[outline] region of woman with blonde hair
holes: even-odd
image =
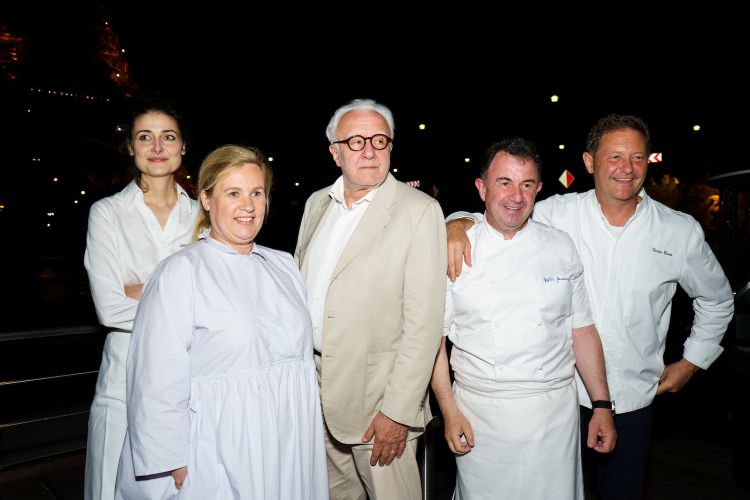
[[[198,183],[202,212],[195,231],[203,238],[163,261],[148,279],[134,326],[127,366],[128,438],[119,464],[117,498],[171,498],[179,493],[180,498],[325,499],[328,495],[322,419],[313,358],[311,324],[299,271],[291,255],[254,243],[267,212],[272,173],[258,149],[227,145],[210,152],[201,166]]]

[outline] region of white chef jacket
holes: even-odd
[[[678,283],[693,300],[694,320],[690,335],[684,345],[683,358],[705,370],[723,351],[720,342],[734,312],[733,296],[728,280],[706,241],[700,225],[689,215],[672,209],[650,198],[644,189],[639,194],[641,201],[618,237],[612,234],[593,190],[587,192],[553,196],[535,204],[533,218],[567,232],[576,244],[585,268],[585,281],[592,312],[603,345],[610,396],[616,403],[618,414],[640,409],[652,404],[664,366],[663,356],[670,317],[672,299]],[[591,407],[590,399],[578,377],[580,404]],[[449,220],[469,214],[452,214]],[[479,221],[482,214],[472,214]]]
[[[143,284],[158,262],[190,243],[195,222],[198,212],[198,205],[181,186],[174,184],[178,194],[177,202],[163,230],[151,209],[145,203],[142,191],[133,180],[119,193],[98,201],[92,205],[90,212],[84,265],[88,273],[92,296],[98,318],[102,325],[118,330],[131,331],[138,301],[125,296],[124,285]]]
[[[84,499],[111,500],[114,496],[116,472],[127,425],[125,399],[125,365],[133,322],[138,304],[137,300],[127,297],[124,291],[125,285],[143,283],[159,262],[190,242],[199,207],[178,184],[174,184],[179,196],[163,230],[154,214],[145,203],[142,191],[133,180],[123,190],[92,205],[90,212],[84,265],[87,270],[94,304],[100,323],[112,329],[105,341],[94,399],[90,410],[84,488]]]
[[[490,383],[517,383],[526,388],[531,387],[527,383],[548,383],[573,378],[575,361],[572,349],[572,329],[592,324],[583,278],[583,267],[574,245],[569,236],[558,230],[532,220],[509,241],[483,220],[467,231],[472,247],[474,266],[466,268],[454,283],[448,282],[444,322],[444,332],[454,344],[450,361],[457,381],[466,386]]]

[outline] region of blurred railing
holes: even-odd
[[[84,449],[86,444],[88,414],[95,386],[105,333],[101,326],[86,326],[15,332],[0,332],[0,471],[9,467]]]

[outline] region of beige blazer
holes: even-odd
[[[324,312],[320,382],[324,418],[331,433],[340,443],[361,445],[361,438],[379,410],[395,421],[410,427],[410,440],[419,435],[431,416],[426,400],[426,391],[441,337],[447,266],[445,225],[442,211],[437,201],[425,194],[398,181],[389,174],[368,207],[336,265],[328,288]],[[309,250],[334,202],[329,195],[330,187],[312,194],[306,203],[295,252],[303,277],[307,279]]]

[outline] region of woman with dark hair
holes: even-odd
[[[84,498],[102,500],[113,499],[118,462],[127,428],[126,406],[125,365],[133,322],[145,279],[161,260],[189,243],[199,210],[197,204],[175,180],[175,174],[181,166],[186,146],[181,132],[180,115],[169,103],[162,101],[139,101],[132,109],[126,137],[126,147],[136,170],[135,178],[120,192],[95,203],[90,210],[84,263],[88,273],[93,301],[100,323],[111,330],[106,339],[93,403],[90,410],[85,477]]]

